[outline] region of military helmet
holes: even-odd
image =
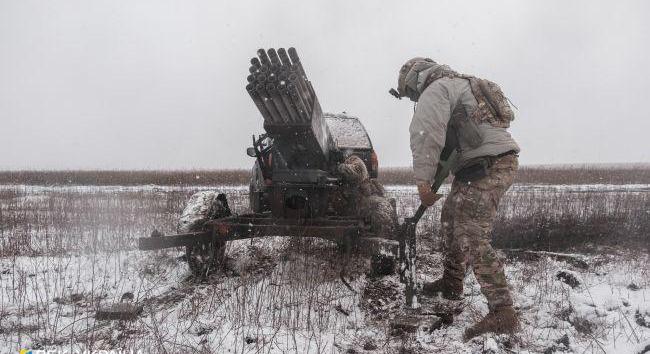
[[[347,155],[343,163],[339,165],[339,172],[341,172],[347,180],[352,182],[359,183],[369,179],[370,178],[368,170],[365,163],[358,155],[354,154],[347,154]]]
[[[419,92],[417,92],[417,87],[418,73],[429,68],[436,64],[436,62],[429,58],[420,57],[416,57],[407,61],[401,68],[399,72],[398,81],[397,93],[396,97],[400,98],[403,97],[408,97],[412,100],[416,101],[419,96]]]

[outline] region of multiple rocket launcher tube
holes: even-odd
[[[257,50],[258,57],[251,58],[250,74],[247,79],[248,83],[246,88],[258,109],[264,118],[265,124],[276,125],[304,125],[310,123],[313,110],[319,104],[310,81],[308,81],[296,50],[292,47],[287,50],[280,48],[276,50],[272,48],[267,51],[261,49]]]

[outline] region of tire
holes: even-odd
[[[191,196],[184,209],[178,222],[177,231],[183,233],[202,231],[206,222],[215,219],[230,216],[231,214],[225,194],[220,194],[214,191],[203,191],[195,193]],[[225,241],[189,246],[186,246],[186,258],[191,272],[195,277],[205,278],[219,267],[224,264],[225,256]]]

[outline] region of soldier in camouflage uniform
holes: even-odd
[[[362,159],[355,155],[350,155],[338,166],[338,170],[343,180],[340,196],[343,202],[344,215],[354,215],[369,220],[373,232],[380,236],[387,236],[395,232],[397,217],[395,211],[390,202],[385,196],[385,192],[383,187],[378,181],[370,178],[367,168]]]
[[[440,293],[447,299],[458,300],[462,298],[466,270],[471,266],[488,302],[489,313],[483,320],[466,330],[464,338],[468,339],[486,332],[511,333],[518,329],[518,321],[504,272],[504,265],[490,244],[492,226],[496,216],[500,199],[513,182],[518,165],[518,146],[506,129],[514,117],[507,100],[497,85],[489,81],[458,73],[427,58],[415,58],[410,60],[401,68],[398,80],[397,97],[408,97],[417,104],[410,128],[413,167],[422,204],[430,206],[442,197],[431,190],[431,185],[436,174],[441,152],[444,148],[457,150],[457,161],[451,168],[455,176],[451,191],[443,206],[441,218],[445,257],[443,277],[434,282],[424,284],[422,291],[424,295],[432,296]]]

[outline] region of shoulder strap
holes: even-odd
[[[446,66],[441,66],[436,70],[431,73],[425,82],[423,89],[423,90],[435,81],[444,77],[452,78],[457,77],[461,77],[462,75],[458,73]]]

